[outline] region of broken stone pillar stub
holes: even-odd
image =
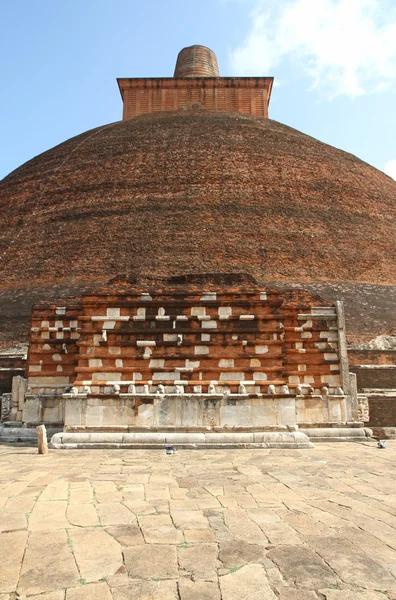
[[[36,428],[37,435],[38,453],[41,454],[47,454],[48,452],[47,436],[46,431],[45,425],[41,425],[37,427]]]

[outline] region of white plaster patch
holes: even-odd
[[[107,309],[106,313],[108,317],[119,317],[120,315],[120,308],[107,308]]]
[[[153,299],[151,295],[147,293],[142,293],[140,298],[142,302],[143,301],[152,301],[152,299]]]
[[[217,293],[215,292],[206,292],[201,296],[200,300],[203,301],[215,301],[217,298]]]
[[[209,354],[209,347],[207,346],[195,346],[194,351],[195,354]]]
[[[304,383],[305,383],[309,384],[314,383],[315,380],[313,376],[309,376],[307,375],[305,376],[304,377]]]
[[[191,308],[191,316],[202,316],[206,315],[206,307],[199,307],[201,306],[195,307],[196,306],[192,307]]]
[[[66,312],[66,307],[56,307],[56,310],[55,311],[57,315],[64,315]]]
[[[160,373],[154,373],[152,377],[153,381],[164,380],[172,380],[174,381],[179,379],[180,377],[180,373],[170,372],[162,372]]]
[[[217,322],[212,320],[208,320],[210,321],[202,321],[202,328],[209,329],[213,329],[217,328]]]
[[[56,339],[64,339],[64,333],[63,331],[60,331],[56,332]]]
[[[299,384],[300,382],[300,377],[298,376],[289,376],[288,379],[289,383],[294,384]]]
[[[61,355],[57,353],[56,353],[52,355],[52,359],[55,361],[61,361],[62,359]]]
[[[101,380],[108,381],[121,381],[121,373],[114,373],[101,372],[97,373],[93,373],[92,376],[92,380],[95,381]]]
[[[186,368],[190,368],[192,369],[199,368],[200,366],[200,361],[190,361],[188,358],[187,360],[186,358],[185,363]]]
[[[304,348],[303,347],[303,342],[296,342],[295,345],[296,349]]]
[[[144,350],[143,358],[146,359],[150,359],[151,355],[152,355],[152,351],[150,347],[145,347]]]
[[[43,350],[50,350],[51,348],[52,347],[48,344],[44,344],[42,347]]]
[[[330,366],[330,370],[333,371],[338,371],[339,369],[339,364],[331,364]]]
[[[202,333],[201,336],[201,341],[210,341],[211,337],[211,335],[206,333]]]
[[[262,380],[266,381],[267,380],[267,376],[266,373],[262,372],[256,372],[254,373],[253,374],[253,379],[254,381],[258,380]]]
[[[264,300],[263,301],[267,300],[267,293],[265,292],[260,292],[260,300]]]
[[[244,373],[240,372],[221,372],[220,375],[220,381],[243,381],[245,377]]]
[[[251,320],[255,319],[255,315],[251,314],[242,314],[244,315],[240,315],[239,318],[241,320]]]
[[[58,365],[57,368],[57,372],[61,372],[63,371],[63,367],[60,365]]]
[[[179,334],[174,334],[164,333],[163,336],[163,340],[165,341],[169,341],[173,342],[177,341],[178,335]]]
[[[142,379],[142,373],[138,372],[134,372],[133,375],[133,381],[141,381]]]
[[[41,323],[41,327],[44,328],[48,328],[49,326],[49,321],[42,321]]]
[[[149,367],[152,368],[164,368],[165,362],[165,360],[163,359],[151,359],[149,363]]]
[[[73,328],[77,328],[78,325],[78,321],[76,320],[71,320],[70,323],[70,327]]]
[[[156,315],[155,318],[156,320],[161,321],[168,321],[170,320],[170,316],[168,315]]]
[[[261,361],[259,359],[253,358],[251,359],[250,360],[250,366],[253,367],[260,367],[261,365]]]
[[[98,358],[92,358],[94,359],[89,359],[88,363],[90,368],[101,367],[103,366],[102,360]]]
[[[312,337],[312,332],[302,332],[301,334],[301,338],[304,339],[308,339]]]
[[[54,326],[57,328],[63,328],[64,324],[63,326],[63,321],[57,320],[56,319]]]
[[[50,332],[48,331],[45,331],[41,332],[41,338],[44,339],[49,339],[50,337]]]
[[[340,375],[325,375],[321,376],[321,382],[326,383],[331,386],[332,386],[336,387],[341,385],[341,382]]]
[[[115,364],[116,367],[121,368],[123,367],[123,360],[121,359],[116,359]]]
[[[218,366],[221,368],[233,368],[234,366],[234,359],[220,359]]]
[[[107,321],[103,323],[103,329],[108,330],[114,329],[116,324],[116,321]]]
[[[333,331],[324,331],[320,332],[320,338],[326,338],[329,340],[333,341],[337,341],[338,339],[338,333]]]
[[[152,340],[137,340],[135,344],[139,347],[143,346],[147,347],[152,346],[156,346],[156,342]]]
[[[220,318],[221,319],[225,319],[229,318],[232,314],[232,308],[230,307],[219,307],[218,310],[218,314]]]
[[[42,368],[42,366],[40,365],[30,365],[29,370],[31,372],[41,372]]]
[[[327,360],[338,360],[338,354],[336,353],[324,353],[324,359]]]
[[[298,367],[298,371],[301,371],[302,372],[307,370],[307,368],[306,364],[299,364]]]
[[[98,334],[94,334],[93,338],[94,344],[94,346],[98,346],[100,341],[102,341],[103,340],[102,335]],[[71,336],[73,337],[73,333],[75,333],[76,332],[72,332]]]
[[[263,354],[268,352],[268,346],[264,345],[259,345],[255,346],[255,353],[258,354]]]

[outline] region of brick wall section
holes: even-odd
[[[32,311],[29,349],[26,372],[30,386],[34,388],[44,388],[63,391],[64,386],[74,381],[76,368],[78,361],[78,349],[77,342],[80,336],[80,326],[79,319],[81,312],[81,306],[72,300],[65,300],[55,304],[44,304],[36,305]]]
[[[370,419],[366,426],[371,427],[392,427],[396,426],[396,392],[394,396],[389,395],[385,396],[380,395],[376,396],[370,394],[369,399],[369,411]]]
[[[373,365],[350,366],[350,371],[356,373],[358,390],[361,391],[366,388],[383,389],[396,389],[396,365],[381,365],[379,366],[374,363]]]
[[[140,115],[158,112],[196,110],[209,110],[217,112],[241,113],[255,117],[268,118],[268,108],[273,82],[273,78],[225,78],[205,77],[207,78],[177,79],[170,78],[154,79],[117,79],[123,100],[123,121]]]
[[[211,383],[222,392],[227,387],[233,393],[238,393],[240,384],[245,384],[247,393],[268,393],[268,386],[275,385],[277,393],[281,393],[281,386],[288,384],[291,394],[299,384],[307,394],[311,386],[318,394],[324,385],[334,392],[341,385],[336,314],[333,306],[304,292],[280,293],[275,290],[259,291],[157,291],[148,293],[99,294],[83,297],[81,307],[66,311],[56,329],[53,324],[58,318],[46,308],[33,310],[32,344],[29,356],[29,384],[34,386],[34,379],[59,375],[58,367],[71,383],[75,371],[75,386],[90,386],[92,393],[110,393],[114,384],[120,384],[122,392],[127,392],[129,385],[135,385],[137,393],[143,393],[143,386],[148,385],[151,393],[155,393],[159,384],[163,384],[168,393],[174,393],[176,385],[182,385],[186,393],[208,393]],[[78,320],[78,341],[71,340],[67,355],[62,351],[65,338],[65,322],[68,318],[67,335],[71,318]],[[75,351],[78,345],[79,351],[77,367]],[[56,336],[62,333],[64,337],[59,341]]]

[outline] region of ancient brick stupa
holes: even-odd
[[[351,362],[389,362],[392,350],[373,356],[368,341],[391,334],[395,318],[390,299],[394,280],[396,182],[357,158],[267,118],[273,79],[269,77],[220,77],[215,53],[199,45],[180,51],[173,78],[118,79],[123,105],[123,120],[79,135],[30,161],[6,177],[1,184],[1,271],[0,292],[1,346],[5,352],[30,339],[26,378],[14,380],[14,396],[3,396],[3,417],[12,427],[42,423],[65,430],[53,440],[55,445],[108,443],[113,444],[262,444],[307,446],[310,439],[358,439],[365,436],[366,404],[358,395],[349,374],[347,343]],[[347,339],[341,300],[345,306]]]

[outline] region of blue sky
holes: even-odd
[[[181,48],[194,44],[206,45],[216,52],[221,76],[253,75],[274,76],[276,84],[271,97],[270,117],[353,154],[396,178],[396,0],[202,0],[198,3],[184,0],[0,0],[0,20],[2,24],[0,74],[0,178],[38,154],[75,135],[94,127],[121,119],[122,106],[115,77],[151,77],[172,76],[177,55]]]

